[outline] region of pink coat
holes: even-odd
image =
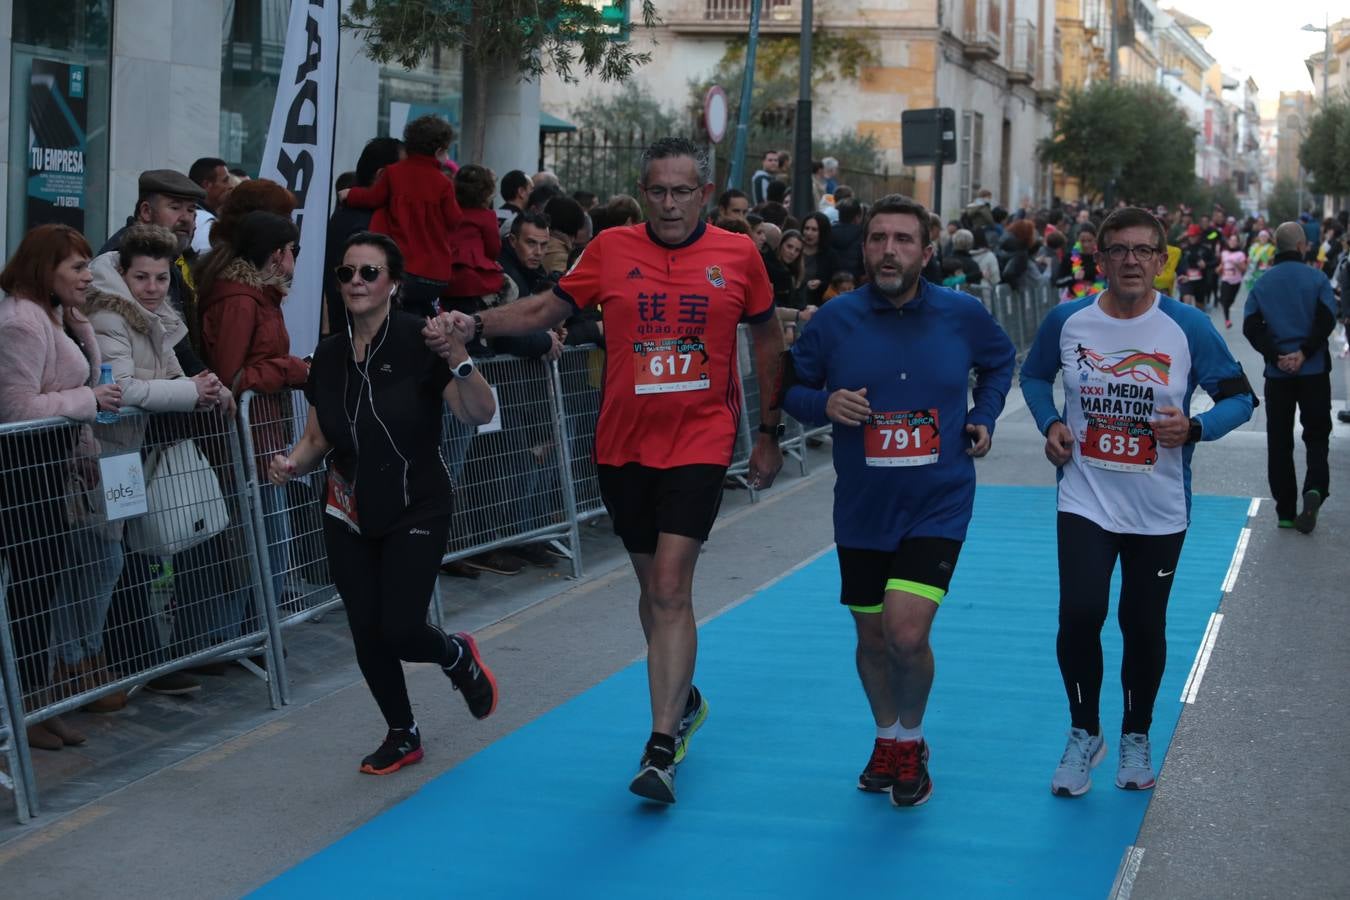
[[[0,300],[0,422],[6,423],[60,416],[89,423],[95,419],[97,405],[92,386],[97,383],[101,359],[95,333],[89,322],[67,317],[70,332],[75,335],[75,341],[54,322],[45,305],[5,295]]]

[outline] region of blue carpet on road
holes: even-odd
[[[1052,797],[1047,784],[1064,744],[1067,714],[1055,659],[1057,591],[1053,489],[980,487],[972,529],[933,634],[938,674],[925,723],[935,790],[927,806],[898,811],[885,796],[856,791],[855,779],[870,751],[875,731],[854,670],[852,622],[837,604],[837,564],[831,552],[702,627],[697,682],[710,700],[711,714],[678,774],[676,807],[647,806],[625,790],[648,732],[645,666],[637,663],[481,752],[263,888],[258,896],[401,896],[638,898],[643,896],[805,898],[837,896],[998,897],[1104,897],[1141,824],[1150,796],[1114,788],[1115,739],[1087,797],[1073,801]],[[1246,517],[1247,499],[1196,496],[1193,520],[1173,589],[1168,623],[1169,661],[1152,728],[1156,764],[1160,764],[1181,710],[1179,697]],[[1109,735],[1118,726],[1120,638],[1113,613],[1105,628],[1106,671],[1101,718]]]

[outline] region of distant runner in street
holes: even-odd
[[[1166,662],[1165,609],[1190,519],[1190,459],[1196,442],[1216,440],[1250,419],[1256,401],[1246,377],[1204,312],[1158,293],[1152,286],[1167,257],[1166,232],[1147,210],[1126,207],[1113,212],[1101,226],[1097,259],[1109,285],[1104,291],[1049,311],[1022,368],[1022,390],[1040,431],[1046,435],[1045,455],[1058,469],[1059,630],[1056,650],[1072,716],[1069,739],[1050,786],[1057,796],[1080,796],[1091,788],[1090,772],[1107,752],[1098,719],[1103,663],[1100,635],[1108,612],[1110,580],[1118,557],[1121,563],[1122,583],[1118,614],[1124,641],[1122,672],[1124,711],[1116,785],[1122,789],[1145,790],[1155,786],[1148,736],[1154,703]],[[1198,385],[1216,401],[1213,409],[1191,418],[1189,399]],[[1053,382],[1062,372],[1066,406],[1061,412],[1054,407]]]
[[[578,310],[600,306],[608,348],[602,406],[596,430],[596,457],[602,498],[632,562],[640,586],[639,613],[647,643],[652,731],[629,789],[648,800],[675,803],[675,766],[684,758],[690,738],[707,717],[709,705],[692,683],[697,642],[691,592],[696,559],[716,517],[741,411],[735,361],[738,323],[748,323],[754,343],[761,395],[761,430],[750,457],[750,484],[767,489],[781,467],[778,379],[784,345],[765,268],[752,240],[705,224],[700,216],[713,191],[711,164],[705,152],[686,139],[665,138],[643,151],[639,189],[646,205],[647,224],[607,228],[594,239],[556,288],[477,315],[445,313],[463,340],[527,332],[556,325]]]
[[[1267,406],[1268,478],[1279,528],[1293,527],[1305,535],[1314,531],[1320,507],[1330,493],[1329,446],[1331,430],[1331,360],[1328,341],[1336,326],[1336,305],[1331,283],[1321,271],[1302,263],[1308,248],[1303,228],[1296,222],[1283,223],[1275,230],[1275,259],[1265,275],[1253,285],[1246,300],[1243,333],[1266,361],[1264,390]],[[1303,510],[1298,511],[1298,484],[1294,461],[1294,424],[1296,411],[1302,427],[1302,440],[1306,449],[1306,471],[1302,494]]]
[[[837,477],[833,520],[841,578],[840,602],[852,612],[857,634],[857,668],[878,731],[871,756],[857,782],[860,790],[889,793],[894,806],[922,805],[932,793],[922,721],[934,676],[934,659],[928,635],[952,577],[973,510],[976,481],[974,459],[988,453],[995,424],[1010,389],[1015,362],[1015,346],[977,298],[924,281],[919,275],[933,254],[927,209],[907,198],[893,194],[873,204],[863,231],[863,258],[871,283],[824,304],[793,347],[785,374],[785,410],[805,423],[833,422],[833,456]],[[966,406],[970,370],[977,372],[972,405]]]

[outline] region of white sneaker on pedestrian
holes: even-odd
[[[1122,734],[1120,745],[1120,754],[1116,784],[1119,788],[1127,790],[1147,790],[1154,787],[1155,779],[1151,763],[1150,741],[1147,734],[1133,733]]]
[[[1058,766],[1052,778],[1051,789],[1054,795],[1066,797],[1076,797],[1085,794],[1091,787],[1090,771],[1104,760],[1105,747],[1103,738],[1099,735],[1090,735],[1086,730],[1071,727],[1067,744]]]

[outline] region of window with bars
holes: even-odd
[[[962,116],[962,124],[959,153],[960,164],[960,193],[963,205],[973,201],[975,193],[981,186],[983,159],[983,114],[972,111],[963,111]]]

